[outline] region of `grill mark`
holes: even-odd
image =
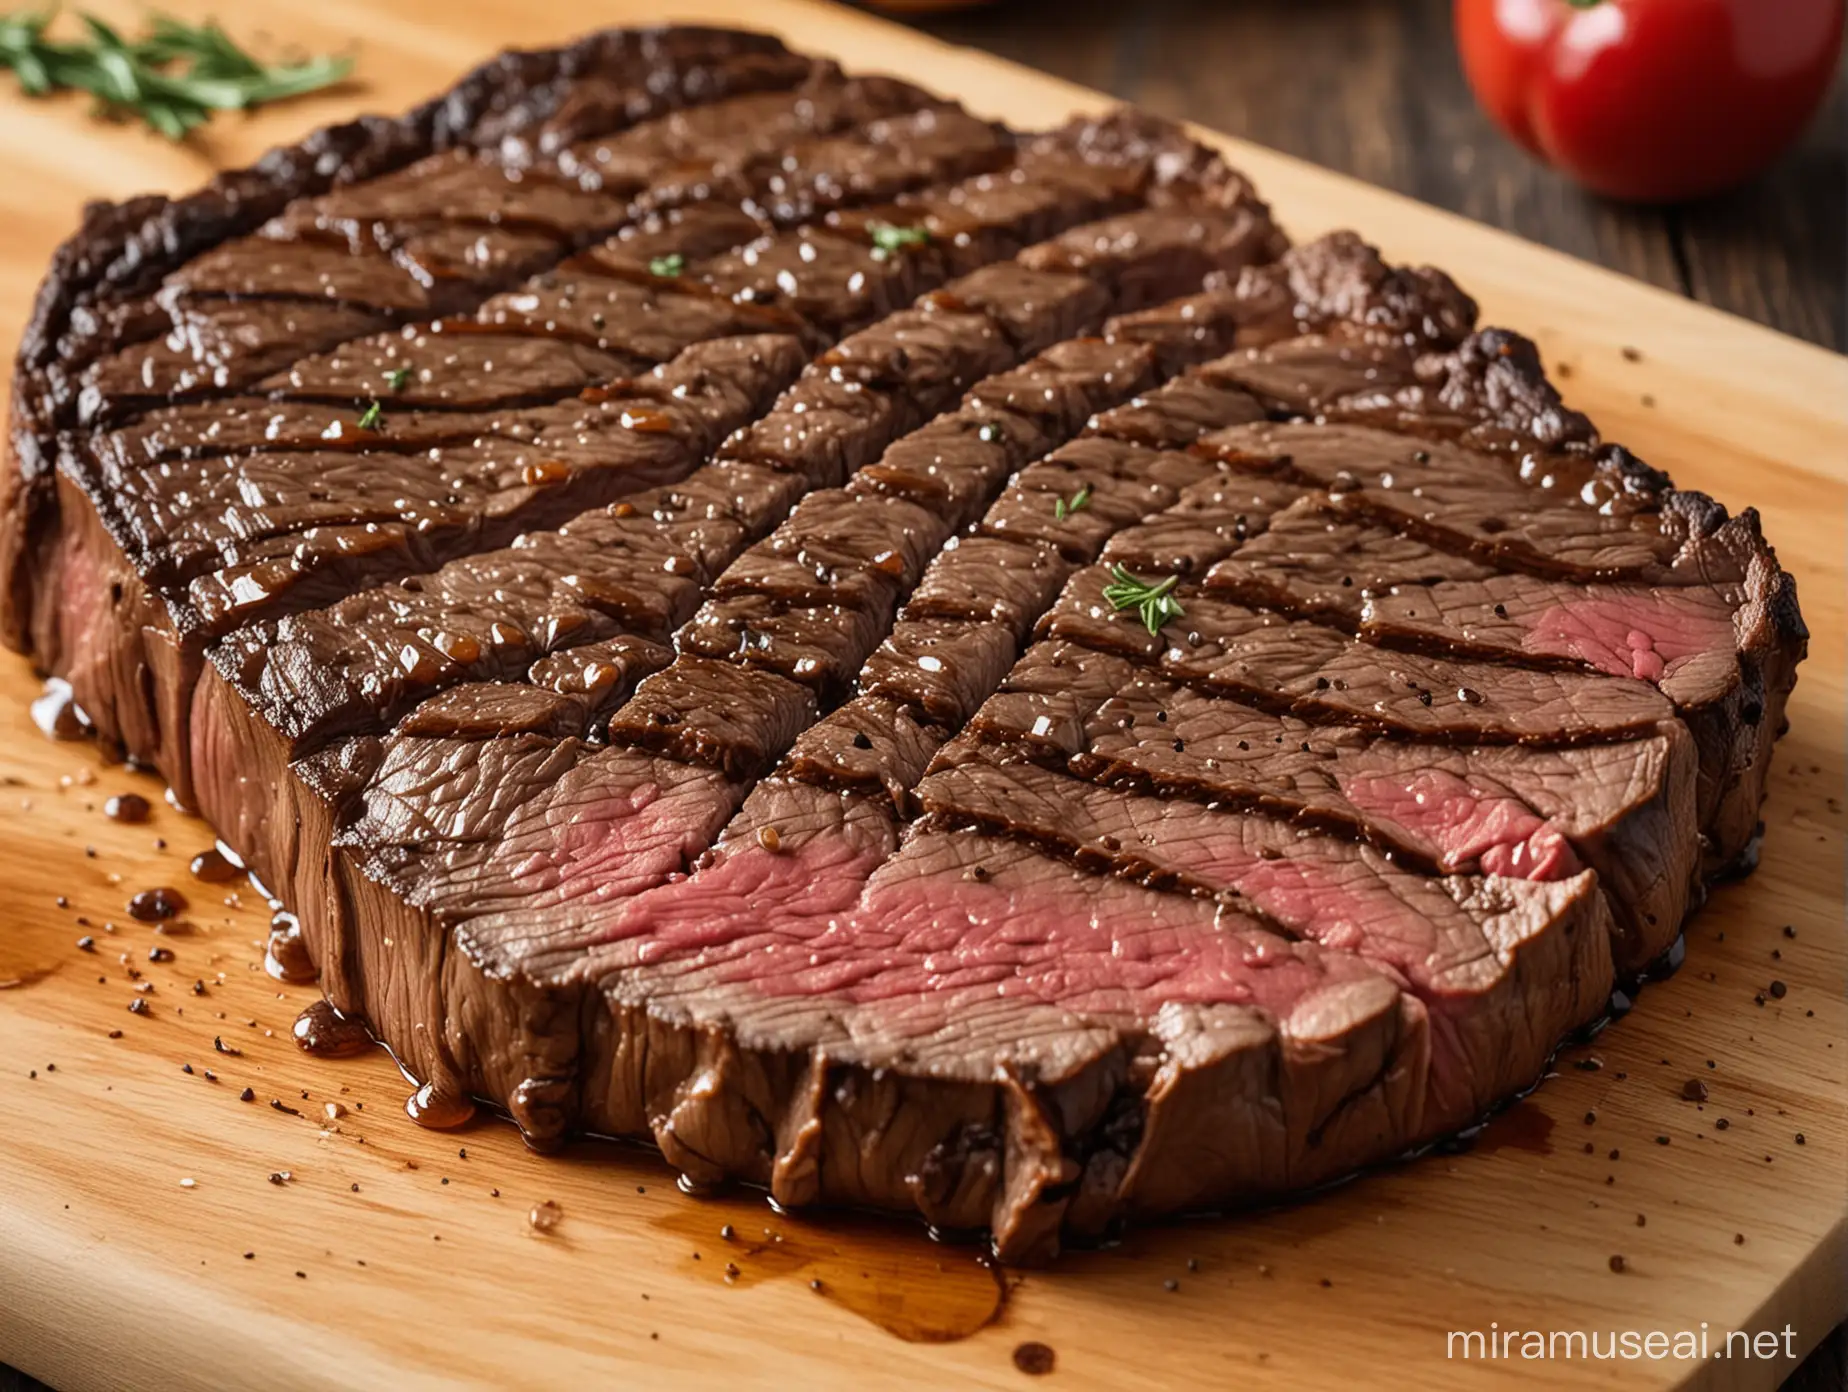
[[[727,786],[714,785],[705,796],[719,800],[719,806],[728,812],[744,800],[744,790],[735,785]],[[825,728],[831,724],[850,718],[856,711],[855,705],[851,705],[838,709],[834,715],[818,723],[809,723],[806,731],[801,732],[801,738],[811,739],[819,735],[825,736]],[[922,747],[917,747],[912,768],[905,777],[892,779],[892,790],[896,796],[921,774],[929,751]],[[765,757],[763,752],[751,754],[749,763],[734,763],[725,769],[727,774],[752,773],[752,765],[760,763]],[[630,704],[644,706],[643,710],[631,712],[641,720],[645,720],[656,711],[646,703],[647,681]],[[485,960],[498,950],[492,942],[476,941],[469,950],[473,954],[478,954]],[[359,824],[351,822],[349,831],[343,834],[343,843],[357,847],[364,844],[366,837],[353,829]],[[982,403],[982,393],[979,388],[970,393],[970,401],[965,410],[987,412],[993,409]],[[973,693],[967,703],[969,710],[987,693],[983,690]],[[681,747],[670,752],[682,758],[699,751]],[[669,673],[665,672],[647,680],[658,684],[669,678]],[[907,625],[902,622],[894,628],[894,638],[901,637]],[[466,935],[472,932],[466,921],[455,930]],[[1146,360],[1147,350],[1138,349],[1133,360]],[[1000,670],[995,671],[993,680],[998,681],[1007,661],[1004,656]],[[901,721],[905,719],[902,709],[891,712],[895,719]],[[1012,656],[1012,638],[1008,642],[1007,656]],[[797,732],[792,726],[789,739],[797,739]],[[876,702],[879,697],[860,697],[862,703],[869,699]],[[940,735],[927,738],[932,747]],[[612,749],[604,757],[616,756],[619,751]],[[453,915],[456,911],[456,906],[445,911]],[[716,832],[720,829],[716,824],[712,830]],[[783,688],[792,690],[785,682]]]
[[[585,622],[534,649],[530,623],[511,621],[509,641],[495,642],[491,632],[470,634],[466,625],[458,632],[455,622],[444,626],[453,639],[448,653],[423,640],[417,642],[418,658],[413,674],[428,666],[430,675],[418,677],[386,710],[403,710],[415,701],[412,692],[427,692],[463,680],[504,678],[529,663],[538,652],[552,651],[571,642],[593,640],[607,632],[609,623],[625,624],[620,610],[599,601],[596,585],[607,583],[621,584],[631,578],[621,573],[627,558],[619,551],[600,557],[596,552],[595,524],[579,548],[589,569],[579,571],[587,581],[574,587]],[[215,652],[214,662],[278,728],[286,733],[297,756],[315,748],[311,740],[341,731],[375,728],[370,722],[356,727],[343,722],[329,728],[301,723],[311,713],[305,703],[264,696],[262,683],[280,643],[294,642],[287,630],[261,629]],[[750,542],[774,516],[766,516],[739,530],[714,553],[704,557],[688,572],[685,593],[689,596],[699,593],[701,575],[711,576],[730,562],[737,549]],[[997,408],[987,399],[999,391],[1004,401],[1011,377],[1003,376],[988,386],[977,385],[962,413],[972,420],[987,421],[997,416]],[[1092,409],[1112,399],[1108,381],[1093,387],[1059,425],[1066,432],[1080,428]],[[744,465],[726,448],[712,466],[695,474],[712,476]],[[364,667],[341,675],[342,683],[359,682],[353,694],[387,678],[385,673],[369,678]],[[330,652],[305,661],[323,671],[341,671]],[[644,737],[657,743],[662,736],[651,715],[642,727]],[[332,699],[332,692],[323,692],[332,711],[346,711],[353,697]],[[537,560],[546,544],[545,537],[535,537],[528,543],[530,559]],[[1143,377],[1135,376],[1114,391],[1125,392],[1142,385]],[[661,489],[655,496],[666,501],[688,487]],[[866,356],[852,351],[852,338],[843,345],[847,362]],[[679,623],[686,615],[669,611],[662,616],[664,622]],[[948,394],[965,385],[961,379],[953,379],[944,390]],[[912,399],[920,396],[917,388],[896,388]],[[432,609],[426,622],[441,623],[443,616]],[[463,562],[456,574],[466,577],[473,563]],[[1125,371],[1125,364],[1111,359],[1110,371]],[[696,531],[703,521],[696,513],[690,524]],[[1148,355],[1140,351],[1130,360],[1142,362]],[[798,396],[805,390],[800,382],[791,391]],[[942,537],[936,534],[928,545],[932,550]],[[490,565],[492,557],[482,557],[480,565]],[[1055,363],[1059,360],[1056,351],[1048,355]],[[665,637],[657,628],[652,636]],[[336,622],[335,631],[347,626]]]
[[[843,522],[857,512],[876,537],[883,521],[898,523],[887,544],[875,539],[862,549],[863,574],[870,589],[860,602],[836,593],[825,580],[814,593],[794,593],[762,576],[738,575],[745,565],[736,565],[721,576],[693,624],[713,631],[682,631],[680,649],[728,657],[749,667],[762,667],[814,685],[833,700],[891,628],[894,611],[910,594],[931,556],[954,534],[954,518],[933,513],[888,486],[856,489],[861,470],[838,495],[811,494],[768,545],[828,569],[792,526],[828,505]],[[1147,349],[1122,350],[1069,342],[972,388],[958,409],[934,418],[931,427],[961,441],[974,458],[964,463],[973,504],[992,498],[1011,467],[1026,466],[1061,445],[1099,405],[1134,391],[1154,366]],[[825,613],[864,615],[873,631],[871,642],[861,641],[858,627],[821,660],[808,655],[828,635],[797,643],[795,655],[785,658],[773,648],[781,622],[805,624],[804,615],[815,614],[818,627],[841,622]],[[1047,403],[1038,419],[1024,415],[1018,396],[1036,386],[1046,398],[1062,392],[1065,400]],[[730,619],[728,611],[758,618]],[[728,644],[720,634],[740,634]]]
[[[565,242],[558,247],[554,261],[564,259],[626,224],[637,221],[651,211],[666,211],[651,206],[644,195],[627,199],[612,200],[611,216],[601,227]],[[207,302],[215,298],[221,302],[257,298],[269,303],[327,303],[322,297],[278,295],[272,296],[228,296],[206,297]],[[663,173],[677,168],[676,156],[664,156],[655,167]],[[503,287],[490,281],[482,287],[480,298],[484,299]],[[876,125],[881,117],[875,117],[853,128],[859,132]],[[310,351],[321,352],[338,345],[330,342],[317,342]],[[474,297],[463,296],[454,307],[456,311],[473,307],[467,301]],[[921,170],[907,186],[916,187],[918,181],[926,181]],[[753,137],[747,132],[739,138],[747,148]],[[93,410],[85,416],[86,421],[94,422],[98,417]],[[114,419],[118,422],[133,416],[117,415]],[[362,302],[354,307],[367,308]],[[369,258],[355,257],[356,262]]]
[[[1542,747],[1599,743],[1645,732],[1672,715],[1672,705],[1652,688],[1625,679],[1577,672],[1555,673],[1378,648],[1351,639],[1338,629],[1214,601],[1192,586],[1175,591],[1187,614],[1155,636],[1145,632],[1135,611],[1117,611],[1100,596],[1108,574],[1094,569],[1074,577],[1042,631],[1099,652],[1116,653],[1196,689],[1236,699],[1272,712],[1440,743],[1515,743]],[[1607,694],[1615,713],[1598,718],[1566,697]],[[1507,704],[1498,690],[1519,674],[1533,678],[1532,691]],[[1400,670],[1382,674],[1364,653],[1391,653],[1402,659]],[[1548,702],[1549,720],[1540,721],[1530,699]],[[1381,697],[1367,705],[1349,692],[1374,691]],[[1393,698],[1396,714],[1378,710],[1385,697]],[[1408,708],[1412,703],[1432,712],[1427,718]],[[1552,677],[1552,691],[1541,690],[1541,677]],[[1312,666],[1304,654],[1320,654]]]
[[[516,438],[521,434],[529,432],[534,426],[533,421],[521,422],[517,421],[498,430],[492,429],[485,433]],[[918,258],[926,261],[930,264],[919,271],[927,281],[933,278],[941,269],[935,257]],[[252,562],[262,563],[264,555],[277,556],[278,546],[274,543],[255,548],[257,553]],[[1006,224],[993,226],[993,231],[1003,238],[1015,235]],[[299,554],[290,554],[289,563],[297,570],[302,569],[305,563]],[[840,323],[849,325],[866,316],[865,311],[851,315]],[[268,606],[268,612],[286,612],[272,599]],[[913,259],[904,252],[890,259],[902,262],[907,262]],[[1048,187],[1057,188],[1062,186],[1057,178],[1045,180]],[[1043,225],[1048,219],[1046,215],[1042,213],[1037,220]],[[454,438],[450,433],[437,436],[438,440]],[[223,626],[207,624],[207,632]],[[292,553],[299,552],[300,548],[289,544]],[[427,438],[419,444],[427,446],[433,443]],[[1062,219],[1062,215],[1051,219],[1055,225]],[[321,594],[321,589],[310,591],[317,596]],[[816,330],[825,341],[826,334]],[[247,569],[251,566],[247,563],[239,569]],[[246,546],[244,550],[248,552],[253,548]],[[455,434],[465,434],[465,432],[455,432]]]
[[[163,486],[136,500],[137,535],[163,534],[166,543],[146,563],[156,582],[176,585],[218,571],[232,576],[266,560],[279,564],[276,588],[310,569],[312,544],[288,542],[315,528],[395,527],[416,539],[418,551],[438,563],[461,550],[504,545],[525,528],[552,525],[631,490],[681,478],[730,430],[751,420],[797,372],[802,358],[793,340],[763,337],[702,343],[612,400],[586,400],[538,425],[529,438],[484,437],[482,443],[403,457],[398,468],[378,474],[366,456],[260,456],[229,477],[198,469],[196,487]],[[238,540],[234,549],[215,546],[216,537],[198,536],[205,522]],[[166,514],[186,508],[170,527]]]
[[[993,748],[999,757],[1024,760],[1075,774],[1098,784],[1187,799],[1207,805],[1286,818],[1296,824],[1372,843],[1393,860],[1432,875],[1469,872],[1473,861],[1442,863],[1430,843],[1391,829],[1343,794],[1341,778],[1381,748],[1443,755],[1442,747],[1380,739],[1352,726],[1312,725],[1169,682],[1117,658],[1101,657],[1053,641],[1039,646],[1012,673],[1002,692],[977,713],[966,731],[970,739]],[[1458,759],[1477,757],[1478,771],[1468,776],[1482,799],[1518,797],[1504,782],[1508,771],[1494,765],[1520,756],[1507,746],[1459,747]],[[1542,810],[1521,797],[1519,811],[1538,823],[1548,819]]]
[[[1606,549],[1617,554],[1602,561],[1573,561],[1536,548],[1521,533],[1538,518],[1579,518],[1592,528],[1601,514],[1595,506],[1580,507],[1571,483],[1589,491],[1599,486],[1595,466],[1588,458],[1535,451],[1529,461],[1539,473],[1563,475],[1560,491],[1534,488],[1507,474],[1507,466],[1490,451],[1472,448],[1465,457],[1440,429],[1430,439],[1369,426],[1356,427],[1399,456],[1382,464],[1357,458],[1306,466],[1301,459],[1322,438],[1341,441],[1344,437],[1338,417],[1333,426],[1276,413],[1274,426],[1234,427],[1205,436],[1193,448],[1240,468],[1276,474],[1309,490],[1326,491],[1339,506],[1443,550],[1544,577],[1577,580],[1646,579],[1665,570],[1674,553],[1659,526],[1659,514],[1626,505],[1608,515],[1649,525],[1605,533]],[[1468,509],[1452,506],[1443,520],[1421,515],[1407,499],[1420,497],[1420,482],[1402,490],[1398,485],[1435,461],[1471,476],[1469,484],[1502,492],[1510,513],[1525,507],[1525,520],[1518,530],[1501,515],[1489,512],[1471,526],[1454,521]]]
[[[760,307],[747,307],[747,309],[733,309],[740,318],[750,318],[750,316],[761,316],[763,323],[759,326],[766,331],[773,329],[795,330],[824,339],[829,334],[817,325],[809,325],[799,316],[764,309]],[[666,290],[672,294],[685,294],[690,299],[694,297],[693,280],[675,284],[675,277],[648,277],[642,282],[657,290]],[[669,229],[662,235],[646,239],[658,244],[658,250],[665,252],[676,250],[676,239],[673,235],[673,228],[669,223]],[[500,296],[491,296],[479,312],[485,314],[506,313],[506,306],[495,310],[495,299],[512,299],[520,292],[509,292]],[[508,336],[519,336],[522,328],[528,325],[515,325],[498,324],[494,328]],[[472,322],[468,320],[459,320],[446,325],[452,333],[477,322],[484,324],[493,320],[481,320],[477,319]],[[548,275],[553,275],[557,272],[546,272],[529,285],[529,292],[534,288],[544,288],[540,283]],[[603,346],[609,341],[602,337],[595,340],[585,339],[589,346]],[[791,240],[798,240],[800,233],[791,233]],[[747,325],[740,324],[735,331],[743,331]],[[347,346],[351,346],[351,342],[362,342],[362,340],[350,340]],[[348,396],[343,398],[350,403],[353,397]],[[611,280],[619,286],[624,281]],[[381,394],[381,399],[388,399],[388,394]],[[285,396],[278,396],[274,399],[289,399]],[[706,294],[716,294],[711,290],[706,290]],[[634,277],[630,277],[630,286],[634,281]]]
[[[1216,430],[1193,451],[1244,470],[1252,487],[1298,499],[1254,528],[1242,507],[1185,517],[1172,509],[1116,536],[1105,562],[1125,561],[1153,572],[1200,578],[1204,593],[1274,613],[1336,627],[1384,650],[1564,673],[1597,672],[1652,681],[1680,704],[1720,700],[1732,683],[1726,663],[1708,658],[1731,648],[1730,618],[1743,599],[1743,584],[1716,576],[1707,564],[1712,547],[1696,552],[1693,564],[1656,576],[1654,585],[1622,580],[1571,584],[1522,564],[1519,555],[1482,549],[1466,536],[1373,505],[1361,494],[1321,490],[1327,479],[1295,472],[1285,456],[1256,462],[1246,450],[1209,443],[1229,433]],[[1163,555],[1164,526],[1200,546],[1199,527],[1217,530],[1230,542],[1203,578],[1193,556]],[[1577,502],[1537,490],[1531,505],[1538,513],[1552,507],[1571,517]],[[1324,546],[1343,550],[1352,558],[1346,567],[1317,566]],[[1485,598],[1472,605],[1470,585],[1481,587]],[[1537,613],[1534,605],[1551,596],[1551,607]],[[1415,439],[1404,447],[1428,457]],[[1112,434],[1108,418],[1097,427]]]
[[[767,585],[773,594],[778,584],[764,570],[789,557],[799,569],[812,549],[822,544],[823,533],[803,538],[802,523],[805,507],[812,517],[820,506],[834,505],[839,511],[863,510],[877,514],[878,498],[857,498],[852,493],[812,494],[797,508],[779,535],[746,552],[715,581],[714,594],[764,593]],[[847,600],[850,607],[858,605],[896,604],[906,588],[905,577],[919,563],[901,558],[901,547],[886,551],[896,563],[882,567],[879,556],[855,557],[852,552],[829,548],[817,557],[819,590],[804,599],[824,600],[846,576],[855,577],[864,588],[857,600]],[[947,538],[947,528],[932,527],[930,516],[909,503],[899,503],[910,510],[907,521],[930,539],[919,548],[935,552]],[[968,389],[972,399],[968,409],[973,413],[981,410],[981,384],[968,378],[969,367],[953,371],[942,390],[958,394]],[[905,393],[905,405],[918,425],[930,420],[949,402],[933,401],[915,390]],[[645,739],[648,727],[639,719],[630,723],[620,711],[611,721],[610,738],[615,743]],[[1000,359],[1004,364],[1013,354],[996,341],[970,363]],[[863,452],[879,457],[899,432],[889,435],[874,428],[880,449],[862,446]],[[782,747],[768,751],[771,758],[781,755],[798,732],[792,731]],[[949,316],[966,316],[968,311],[958,307],[945,311]],[[985,314],[981,317],[989,324],[999,326],[999,317]],[[749,654],[731,654],[749,669]],[[858,660],[844,654],[841,661],[858,665]],[[1091,322],[1099,324],[1104,316],[1097,312]],[[656,681],[671,681],[669,674],[663,674]],[[641,700],[648,686],[645,682],[637,700]],[[1055,323],[1062,311],[1052,310]],[[956,305],[969,303],[959,295]],[[751,573],[754,565],[759,568],[757,576]]]
[[[483,148],[503,141],[497,118],[468,108],[464,92],[498,87],[505,78],[490,65],[473,74],[456,90],[454,117],[439,99],[400,121],[389,137],[359,121],[321,134],[320,140],[285,152],[297,165],[328,165],[328,172],[305,177],[286,160],[225,176],[224,183],[239,193],[240,205],[235,216],[209,206],[220,195],[216,189],[162,207],[170,240],[183,249],[153,258],[127,254],[96,279],[93,289],[140,274],[144,279],[141,294],[152,297],[159,286],[145,286],[150,261],[158,274],[170,273],[223,243],[201,245],[202,235],[221,229],[233,236],[248,235],[259,221],[286,206],[275,201],[278,190],[297,189],[297,198],[312,198],[333,189],[337,177],[381,177],[399,173],[431,150]],[[639,99],[605,113],[612,129],[633,129],[655,123],[671,112],[720,103],[745,94],[844,81],[836,68],[782,51],[668,55],[647,39],[633,52],[616,55],[636,78],[665,61],[678,64],[677,81],[635,91]],[[64,301],[48,309],[46,321],[33,323],[29,355],[56,376],[53,385],[70,384],[71,365],[93,362],[82,350],[107,333],[115,350],[158,338],[168,326],[144,315],[134,320],[133,300],[81,307],[86,317],[69,332],[76,305]],[[594,42],[535,56],[567,65],[592,49]],[[358,142],[366,155],[356,167],[327,157]],[[75,391],[53,407],[52,427],[67,422]],[[43,362],[54,349],[66,359],[53,365]],[[465,129],[451,129],[455,116],[469,123]]]

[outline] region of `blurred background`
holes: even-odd
[[[1630,207],[1589,194],[1509,141],[1478,106],[1458,60],[1450,0],[999,0],[983,5],[938,9],[928,0],[910,0],[924,10],[897,16],[941,39],[981,48],[1135,102],[1291,153],[1841,351],[1848,345],[1848,88],[1839,70],[1819,115],[1767,172],[1729,194],[1663,207]],[[905,0],[867,7],[891,12]]]

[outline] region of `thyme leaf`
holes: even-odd
[[[649,262],[650,274],[659,277],[670,278],[679,276],[685,271],[686,262],[683,254],[677,252],[653,258]]]
[[[384,412],[381,403],[375,399],[367,405],[357,421],[357,427],[362,430],[375,431],[381,430]]]
[[[1136,609],[1143,624],[1152,636],[1158,636],[1165,624],[1184,616],[1184,609],[1171,592],[1178,586],[1180,576],[1171,575],[1156,581],[1141,580],[1119,563],[1111,568],[1112,583],[1104,588],[1103,595],[1116,611]]]
[[[402,392],[410,382],[412,375],[411,369],[407,367],[401,367],[390,370],[386,375],[386,380],[389,390],[394,393]]]

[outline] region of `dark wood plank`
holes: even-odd
[[[1785,1383],[1781,1392],[1841,1392],[1848,1387],[1848,1323],[1837,1327]]]
[[[918,18],[919,26],[944,39],[986,49],[1173,115],[1190,118],[1401,192],[1831,347],[1848,345],[1848,278],[1842,256],[1848,164],[1843,135],[1848,99],[1839,85],[1830,119],[1820,121],[1802,147],[1757,184],[1726,198],[1686,209],[1631,208],[1589,195],[1509,143],[1476,108],[1455,57],[1448,0],[1143,0],[1003,0],[988,7]]]
[[[1840,350],[1848,349],[1848,118],[1848,72],[1842,72],[1824,112],[1797,147],[1754,184],[1731,195],[1677,211],[1691,292],[1703,301]]]

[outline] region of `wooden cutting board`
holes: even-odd
[[[781,1218],[753,1197],[691,1200],[653,1156],[607,1148],[542,1161],[500,1123],[445,1137],[419,1130],[399,1110],[407,1087],[383,1054],[345,1062],[311,1061],[289,1042],[287,1027],[311,995],[262,974],[263,905],[247,886],[197,883],[186,862],[211,842],[205,826],[162,807],[154,782],[37,735],[25,713],[35,685],[23,660],[0,658],[0,979],[25,983],[0,993],[0,1357],[64,1388],[482,1386],[1028,1384],[1029,1343],[1052,1350],[1054,1384],[1124,1388],[1211,1385],[1773,1385],[1848,1309],[1843,906],[1844,558],[1848,556],[1848,362],[1816,349],[1278,155],[1224,140],[1298,236],[1356,225],[1397,257],[1443,264],[1501,321],[1538,338],[1572,401],[1650,460],[1734,506],[1755,503],[1799,584],[1815,636],[1776,759],[1763,868],[1717,894],[1690,931],[1685,966],[1466,1151],[1402,1164],[1285,1211],[1136,1233],[1121,1248],[1003,1277],[896,1224],[821,1225]],[[571,4],[565,0],[245,0],[216,7],[237,28],[322,52],[358,37],[360,88],[217,124],[192,148],[88,120],[82,102],[0,100],[0,342],[13,343],[44,264],[87,198],[186,188],[316,124],[367,109],[399,110],[502,45],[551,43],[592,24],[699,17],[781,30],[793,44],[910,77],[1023,126],[1103,104],[1095,94],[829,6],[797,0]],[[1447,1359],[1447,1331],[1623,1331],[1779,1331],[1777,1357],[1544,1362]],[[160,936],[123,914],[130,893],[158,884],[187,894],[189,932]],[[104,799],[132,789],[157,804],[144,825],[110,821]],[[549,1199],[563,1220],[540,1234],[527,1215]],[[133,5],[94,6],[132,22]]]

